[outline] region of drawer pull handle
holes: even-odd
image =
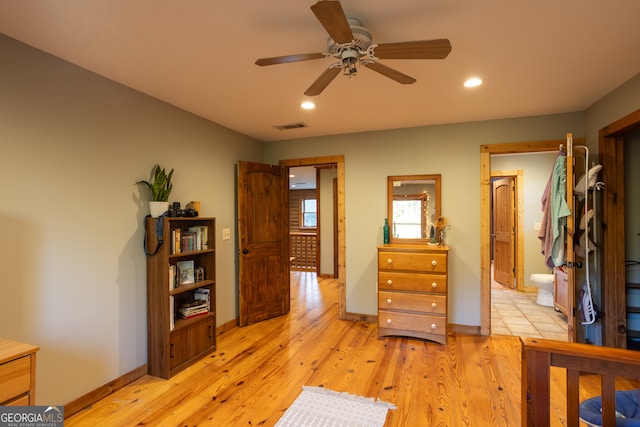
[[[392,300],[391,299],[387,299],[386,301],[388,305],[391,305],[392,304]]]
[[[434,330],[437,328],[436,324],[431,324],[431,329]]]
[[[434,301],[432,304],[432,308],[434,309],[438,306],[437,305]]]
[[[387,282],[388,287],[389,286],[392,286],[393,283],[392,280],[389,279]]]
[[[432,283],[432,288],[436,289],[437,287],[437,283],[435,282]]]
[[[437,261],[435,260],[433,260],[431,264],[435,267],[437,265]]]
[[[392,264],[392,259],[387,259],[387,264]]]
[[[389,326],[392,322],[391,319],[387,319],[386,322]]]

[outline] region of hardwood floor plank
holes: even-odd
[[[397,409],[388,411],[385,427],[425,426],[447,427],[456,426],[516,426],[520,424],[520,342],[517,336],[482,336],[450,334],[446,346],[423,340],[398,337],[377,338],[377,325],[363,322],[338,320],[338,281],[333,279],[319,278],[309,272],[294,272],[291,277],[291,313],[242,328],[235,327],[218,336],[218,349],[167,381],[147,375],[66,420],[65,426],[223,426],[273,426],[300,393],[305,384],[382,400],[396,405]],[[552,426],[566,425],[564,410],[564,372],[553,369],[551,382]],[[587,375],[581,377],[580,399],[598,395],[600,381]],[[637,383],[619,380],[619,387],[638,387]]]

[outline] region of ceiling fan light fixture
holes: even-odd
[[[474,77],[467,79],[464,83],[464,87],[469,88],[471,88],[479,86],[483,83],[482,79],[475,77]]]
[[[305,101],[300,104],[302,109],[309,110],[315,109],[316,105],[311,101]]]
[[[343,73],[344,75],[355,76],[357,73],[357,66],[359,59],[359,54],[356,50],[350,49],[342,52],[341,56]]]

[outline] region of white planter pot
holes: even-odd
[[[168,207],[169,203],[168,202],[156,201],[150,201],[149,204],[150,215],[155,218],[160,216],[164,213],[168,211]]]

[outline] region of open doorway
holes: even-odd
[[[345,290],[346,278],[346,250],[345,227],[345,187],[344,156],[339,155],[337,156],[329,156],[308,158],[281,160],[278,164],[292,168],[310,166],[316,167],[331,166],[335,168],[335,215],[336,219],[335,234],[336,245],[335,245],[337,273],[339,296],[338,302],[339,310],[339,318],[342,320],[347,320],[351,317],[346,311],[346,294]]]
[[[492,207],[492,231],[491,334],[511,335],[567,341],[567,318],[553,308],[554,302],[548,298],[538,297],[538,290],[529,279],[532,274],[548,273],[540,247],[539,232],[543,215],[541,200],[557,155],[557,150],[553,152],[501,155],[491,156]]]
[[[289,167],[289,194],[290,266],[292,271],[311,272],[317,273],[319,277],[338,278],[337,265],[337,171],[335,163],[324,165]]]
[[[552,152],[557,152],[560,144],[566,143],[565,140],[555,140],[526,143],[514,143],[481,145],[481,266],[481,335],[491,335],[492,300],[491,295],[491,263],[492,259],[491,244],[492,231],[491,226],[491,197],[492,185],[491,181],[492,169],[492,157],[501,155]],[[524,269],[524,261],[519,259],[525,251],[519,248],[520,243],[516,243],[516,287],[524,287],[525,271],[520,272],[521,265]],[[534,224],[527,223],[528,228],[533,228]],[[575,139],[578,144],[584,141]],[[520,224],[526,222],[521,219]]]

